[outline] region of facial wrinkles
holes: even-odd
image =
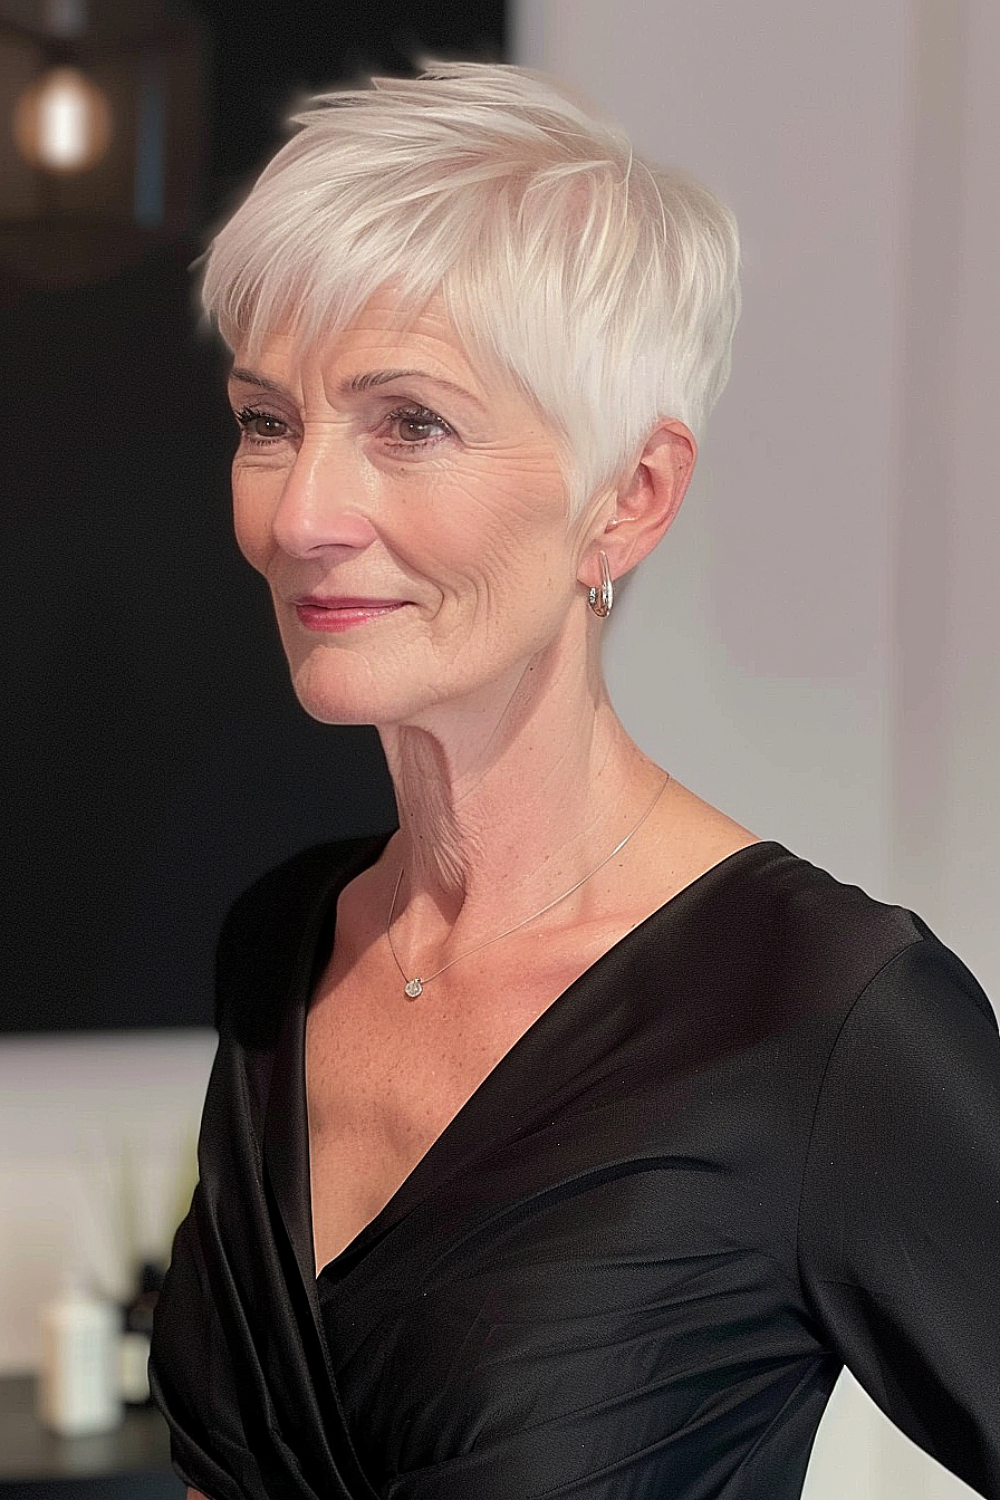
[[[513,475],[503,487],[497,485],[488,471],[481,476],[466,477],[457,485],[447,486],[450,512],[455,518],[449,545],[441,558],[452,602],[460,607],[472,591],[474,626],[487,630],[492,648],[503,650],[504,638],[510,635],[509,613],[512,595],[516,597],[523,624],[528,623],[533,605],[553,603],[548,590],[564,581],[551,577],[556,570],[550,565],[551,538],[540,526],[529,501],[523,502],[524,491],[512,482]],[[455,625],[465,628],[460,614]]]
[[[513,586],[524,611],[539,594],[568,594],[575,571],[575,545],[569,545],[569,501],[553,443],[519,394],[479,383],[443,320],[398,332],[399,318],[392,308],[373,308],[365,325],[334,345],[331,357],[304,360],[297,365],[290,341],[275,340],[265,351],[260,371],[284,382],[297,403],[303,442],[293,462],[308,466],[294,477],[323,496],[323,486],[353,487],[360,508],[374,524],[378,545],[391,555],[391,573],[425,577],[440,594],[444,626],[454,606],[472,606],[473,627],[483,621],[500,637]],[[445,441],[419,456],[383,459],[358,414],[405,403],[435,408],[460,431],[460,441]],[[471,426],[434,397],[431,383],[401,379],[356,401],[342,392],[344,383],[372,368],[423,368],[465,385],[483,404],[484,416]],[[257,404],[286,419],[281,404],[269,395]],[[337,571],[327,558],[323,581]],[[453,624],[459,637],[463,627],[459,609]],[[256,457],[249,466],[259,478]]]

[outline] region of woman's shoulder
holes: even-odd
[[[321,841],[301,849],[261,873],[236,897],[227,914],[224,926],[280,908],[297,905],[301,900],[362,868],[374,858],[391,835],[389,831],[383,833]]]
[[[684,787],[674,784],[674,799],[662,814],[659,838],[651,841],[651,853],[663,867],[654,874],[669,886],[679,866],[682,874],[679,905],[693,928],[710,928],[712,952],[726,971],[749,963],[776,978],[793,973],[815,988],[827,975],[840,993],[862,986],[882,965],[925,934],[927,929],[906,907],[876,899],[858,884],[841,878],[770,837],[758,837]]]
[[[255,878],[232,903],[222,924],[216,952],[216,1024],[220,1030],[236,1015],[274,1011],[272,1000],[283,997],[309,927],[328,910],[337,893],[354,875],[375,861],[391,834],[391,830],[379,834],[319,842],[298,851]]]
[[[701,911],[711,919],[714,954],[728,972],[741,972],[763,1008],[772,1007],[786,1016],[824,1016],[836,1024],[868,990],[894,990],[919,1008],[930,995],[949,991],[958,1007],[972,1006],[995,1024],[992,1008],[974,976],[919,915],[905,906],[876,899],[859,885],[841,879],[774,840],[764,840],[740,852],[709,873],[707,881],[717,883],[713,901]]]
[[[819,962],[833,950],[844,960],[853,955],[865,969],[884,961],[930,932],[926,926],[908,907],[876,898],[859,884],[846,880],[773,840],[761,845],[762,858],[754,891],[758,926],[774,945],[792,947],[801,955],[804,946]]]

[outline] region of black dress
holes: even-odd
[[[388,836],[312,848],[263,878],[237,902],[223,929],[218,959],[219,1041],[199,1142],[201,1179],[157,1308],[152,1373],[181,1476],[214,1500],[792,1500],[800,1494],[814,1432],[843,1363],[897,1425],[990,1500],[1000,1500],[1000,1042],[992,1009],[970,973],[911,912],[877,903],[769,841],[735,852],[633,929],[568,988],[502,1059],[378,1216],[316,1279],[313,1261],[304,1083],[304,1027],[309,994],[331,950],[338,890],[384,849]]]

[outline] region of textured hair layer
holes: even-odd
[[[679,171],[658,169],[637,157],[625,133],[534,72],[501,64],[436,64],[419,79],[373,79],[372,86],[319,95],[290,122],[300,128],[275,156],[208,248],[202,302],[230,347],[259,348],[263,336],[280,328],[310,342],[344,326],[377,290],[391,284],[419,304],[439,291],[471,356],[494,362],[517,382],[561,440],[577,505],[627,475],[657,420],[678,417],[698,435],[729,374],[731,341],[739,310],[737,229],[732,214],[705,188]]]

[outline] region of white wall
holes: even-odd
[[[995,264],[1000,225],[996,143],[1000,136],[1000,7],[992,0],[696,0],[520,0],[515,17],[515,59],[572,83],[626,124],[640,150],[698,174],[736,209],[744,237],[744,308],[731,383],[710,426],[695,483],[669,539],[622,590],[606,639],[609,683],[621,717],[648,751],[694,788],[754,828],[879,895],[917,908],[1000,999],[1000,800],[994,791],[1000,760],[1000,487],[993,447],[1000,388],[1000,294]],[[808,1481],[810,1500],[942,1500],[969,1492],[889,1427],[852,1381],[843,1380],[821,1428]]]
[[[519,59],[577,83],[629,126],[639,150],[694,171],[735,208],[744,240],[745,297],[732,380],[707,436],[695,483],[669,542],[631,584],[609,635],[607,665],[617,704],[644,745],[663,754],[672,770],[757,830],[872,886],[882,885],[888,858],[888,729],[890,509],[896,466],[896,372],[901,323],[897,284],[906,187],[898,170],[909,126],[900,5],[853,0],[817,8],[797,0],[653,5],[627,0],[612,13],[594,0],[541,0],[524,5]]]

